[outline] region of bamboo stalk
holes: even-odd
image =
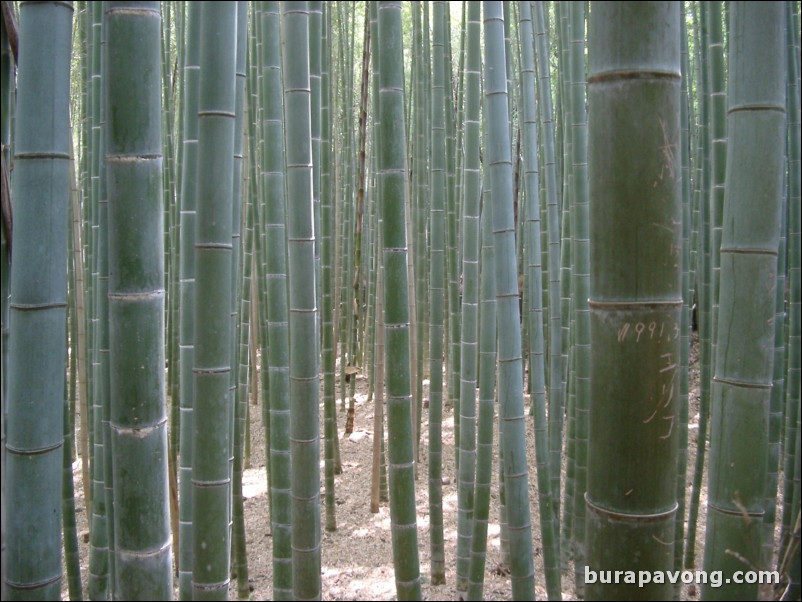
[[[109,210],[109,307],[110,425],[113,480],[115,555],[115,595],[123,599],[158,599],[172,596],[172,569],[168,477],[168,458],[164,342],[164,293],[162,156],[159,36],[161,24],[160,6],[155,2],[144,5],[116,1],[105,6],[107,84],[106,95],[108,121],[106,155]],[[139,53],[130,52],[133,39],[141,44]],[[154,458],[153,462],[142,462],[143,457]]]
[[[208,41],[200,47],[200,68],[198,118],[198,196],[195,251],[195,339],[194,362],[195,403],[193,411],[193,458],[192,475],[193,567],[192,586],[194,599],[227,599],[230,576],[230,510],[231,482],[230,477],[231,413],[229,392],[231,361],[230,293],[220,282],[230,283],[232,264],[232,208],[235,107],[237,4],[208,2],[201,5],[201,39]]]
[[[315,241],[312,189],[311,116],[311,97],[308,50],[308,2],[289,2],[281,4],[281,18],[283,38],[282,67],[284,90],[286,168],[286,186],[289,310],[290,446],[291,462],[293,595],[298,599],[315,599],[321,595],[320,564],[319,382],[319,339],[317,335],[317,287],[314,249]]]
[[[492,209],[497,281],[496,295],[498,312],[499,421],[503,424],[501,441],[510,543],[510,565],[513,597],[518,600],[534,599],[534,575],[528,485],[528,470],[525,459],[525,414],[523,404],[523,373],[517,275],[515,251],[515,228],[512,203],[512,166],[510,152],[503,18],[500,2],[484,2],[485,52],[484,90],[487,125],[487,150],[484,158],[488,167],[493,195]]]
[[[648,5],[613,3],[595,7],[591,15],[589,85],[591,240],[593,246],[591,316],[592,337],[590,438],[587,504],[587,567],[595,572],[623,566],[655,571],[673,568],[673,540],[676,503],[677,442],[679,431],[679,391],[682,222],[679,162],[680,75],[679,6],[671,2]],[[587,584],[588,597],[610,599],[670,599],[673,593],[671,584],[651,584],[644,588],[623,584],[602,585],[599,578]],[[660,37],[647,39],[626,34],[636,22],[653,31],[660,22]]]
[[[411,381],[409,367],[409,323],[407,293],[407,253],[404,216],[405,206],[404,192],[406,184],[402,36],[400,2],[379,2],[378,13],[379,35],[377,39],[380,66],[379,83],[381,129],[380,133],[379,172],[381,180],[383,229],[384,311],[386,354],[386,365],[394,366],[387,379],[388,463],[391,523],[396,588],[399,600],[420,599],[421,590],[417,543],[417,525],[415,501]]]
[[[719,326],[717,330],[711,418],[711,432],[708,489],[709,493],[704,565],[705,570],[721,570],[727,574],[760,567],[768,456],[768,412],[773,373],[775,295],[784,163],[783,142],[785,138],[785,67],[783,60],[784,7],[780,2],[757,7],[745,2],[733,4],[730,46],[730,77],[727,123],[729,141],[720,264]],[[728,584],[720,588],[702,586],[703,599],[756,599],[758,584]]]
[[[35,597],[54,599],[60,598],[61,572],[61,490],[63,426],[66,362],[67,241],[69,174],[69,64],[72,15],[72,2],[21,4],[20,27],[18,87],[14,145],[14,260],[11,266],[11,291],[9,318],[6,464],[4,468],[7,510],[5,595],[11,600]]]

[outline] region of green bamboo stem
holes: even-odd
[[[0,299],[1,348],[0,367],[2,373],[0,377],[0,442],[0,466],[2,470],[0,477],[0,494],[5,501],[6,465],[6,432],[5,423],[7,391],[9,322],[9,305],[11,228],[5,211],[3,211],[0,233]],[[12,81],[14,62],[6,29],[6,21],[4,17],[0,22],[0,145],[2,179],[0,183],[3,187],[2,195],[6,196],[6,187],[10,185],[8,167],[11,161],[11,117],[14,100]],[[4,502],[0,507],[0,592],[6,597],[5,577],[6,571],[6,508]],[[88,490],[88,478],[83,481]]]
[[[563,527],[561,531],[561,553],[564,563],[576,554],[574,541],[575,507],[577,499],[575,494],[577,465],[576,436],[576,397],[577,393],[576,378],[576,328],[575,295],[576,279],[573,275],[576,251],[574,242],[576,226],[573,209],[572,156],[573,139],[571,135],[569,112],[571,108],[570,63],[569,59],[570,37],[568,6],[559,2],[555,7],[555,19],[558,29],[559,66],[558,73],[558,97],[559,127],[561,190],[562,231],[561,260],[561,309],[564,319],[562,332],[563,366],[563,376],[566,400],[566,472],[563,502]]]
[[[255,255],[258,266],[257,271],[260,275],[257,281],[259,300],[257,304],[258,313],[261,362],[259,391],[261,404],[260,411],[260,421],[265,434],[265,466],[271,522],[274,515],[273,477],[271,452],[273,445],[270,426],[271,401],[269,397],[270,379],[268,360],[269,343],[268,324],[267,232],[266,207],[267,191],[265,185],[266,178],[265,171],[268,141],[266,135],[266,119],[265,108],[266,96],[262,91],[266,80],[265,75],[266,71],[264,34],[265,30],[266,4],[260,3],[253,15],[254,21],[253,30],[257,38],[256,45],[257,56],[253,60],[256,76],[250,80],[255,107],[251,118],[256,121],[254,128],[254,176],[257,198],[255,202],[256,220],[258,229],[255,241],[257,248]]]
[[[704,570],[721,570],[727,574],[760,567],[768,453],[768,411],[773,374],[775,293],[784,165],[783,142],[785,135],[785,66],[783,60],[784,7],[781,2],[757,7],[744,2],[733,5],[730,45],[730,80],[727,122],[729,144],[720,265],[720,308],[712,399],[707,521]],[[756,599],[758,584],[728,584],[718,588],[702,586],[703,599]]]
[[[160,47],[162,98],[161,108],[162,122],[162,145],[164,158],[162,162],[163,178],[164,240],[165,290],[166,355],[167,378],[166,389],[169,402],[170,425],[168,429],[169,459],[168,466],[171,501],[175,499],[180,435],[180,394],[178,389],[180,381],[179,351],[180,307],[180,256],[178,252],[178,241],[180,230],[180,206],[176,197],[175,124],[180,113],[177,107],[171,66],[173,49],[169,33],[177,28],[172,19],[172,5],[168,2],[163,7],[159,39]],[[177,513],[171,513],[171,530],[175,522],[173,536],[178,537]]]
[[[107,208],[105,197],[106,178],[105,174],[103,125],[105,110],[101,86],[103,74],[102,48],[103,40],[103,24],[102,5],[94,4],[92,8],[92,145],[91,197],[92,215],[92,321],[92,347],[93,453],[93,497],[96,501],[96,508],[93,512],[92,537],[96,539],[94,556],[90,548],[90,598],[106,598],[114,584],[113,561],[113,511],[111,496],[111,472],[110,445],[108,439],[108,390],[109,384],[108,359],[108,323]]]
[[[781,451],[786,393],[785,378],[787,372],[786,355],[787,328],[785,317],[785,293],[786,289],[788,212],[786,195],[781,214],[780,236],[778,245],[777,284],[775,288],[775,303],[772,390],[771,391],[768,414],[767,472],[765,498],[764,531],[762,542],[761,566],[776,566],[774,537],[777,512],[779,473],[781,462]]]
[[[240,428],[240,416],[244,423],[246,411],[243,405],[247,403],[247,364],[243,370],[243,362],[247,363],[248,356],[247,349],[249,303],[244,300],[250,287],[244,284],[250,279],[250,262],[244,261],[243,226],[243,188],[247,192],[247,182],[244,178],[244,146],[243,142],[245,118],[246,58],[248,47],[248,7],[246,2],[237,2],[237,17],[235,97],[235,110],[232,197],[232,259],[230,292],[231,364],[229,392],[231,440],[230,455],[232,486],[232,564],[235,568],[238,596],[247,598],[249,587],[244,518],[244,501],[241,494],[242,484],[242,443],[245,427]],[[241,345],[240,340],[244,334],[245,343]]]
[[[421,373],[418,369],[418,338],[422,336],[422,329],[418,327],[416,318],[418,313],[417,306],[417,280],[415,276],[415,259],[416,253],[414,229],[414,213],[409,177],[405,181],[405,225],[406,240],[408,241],[407,268],[409,288],[409,294],[408,298],[409,306],[408,310],[410,318],[410,377],[412,385],[412,412],[413,440],[417,440],[420,435],[420,425],[422,421],[421,412],[421,399],[417,397],[418,383],[422,381]],[[418,462],[419,452],[416,446],[415,455],[415,461]]]
[[[486,66],[484,73],[485,114],[488,121],[486,162],[493,192],[493,224],[497,281],[498,334],[499,340],[498,358],[499,382],[504,384],[499,389],[500,421],[503,425],[501,444],[503,451],[504,485],[506,494],[510,547],[510,563],[513,598],[520,600],[534,599],[534,575],[528,485],[528,471],[525,458],[525,414],[523,404],[523,373],[515,246],[515,228],[512,203],[512,164],[510,156],[509,123],[504,43],[504,27],[500,2],[484,2],[485,50]]]
[[[571,134],[571,207],[573,258],[572,278],[575,325],[574,337],[575,367],[572,371],[576,384],[576,437],[574,507],[574,531],[573,536],[575,572],[578,594],[582,595],[585,555],[585,506],[583,498],[586,490],[588,453],[588,415],[590,400],[589,376],[591,355],[590,350],[590,328],[588,300],[590,263],[588,209],[588,191],[587,124],[585,66],[584,5],[580,3],[571,3],[568,8],[571,34],[569,55],[571,76],[571,85],[569,120]]]
[[[360,288],[362,284],[362,256],[366,238],[363,234],[364,228],[364,213],[367,173],[367,141],[368,101],[370,85],[371,55],[371,33],[369,13],[366,9],[364,17],[362,72],[360,87],[359,114],[358,122],[359,134],[359,143],[357,153],[357,177],[356,216],[354,242],[354,271],[352,285],[354,292],[354,328],[357,334],[361,333],[360,329],[361,295]],[[356,364],[361,363],[361,336],[357,336],[358,345],[354,352]]]
[[[243,222],[244,234],[242,250],[242,268],[240,290],[238,349],[239,368],[236,394],[234,422],[233,479],[232,489],[233,503],[232,550],[237,579],[237,594],[242,599],[247,599],[250,593],[249,572],[247,557],[245,516],[242,483],[245,469],[250,466],[250,408],[248,400],[252,398],[255,406],[258,398],[257,360],[258,338],[258,311],[256,257],[257,253],[255,223],[255,207],[257,195],[253,173],[257,173],[253,156],[255,145],[253,141],[255,125],[251,116],[256,108],[251,87],[246,92],[247,103],[244,108],[247,140],[243,145],[243,181],[244,201]],[[256,55],[254,27],[251,21],[248,27],[249,57]],[[254,68],[250,68],[249,80],[252,84],[256,81]],[[238,24],[247,20],[247,10],[240,21],[238,14]],[[257,61],[251,61],[250,67]]]
[[[378,274],[376,272],[377,259],[376,240],[377,229],[376,210],[377,204],[375,200],[377,196],[375,181],[375,177],[371,177],[368,186],[367,195],[368,201],[368,223],[365,249],[367,280],[365,284],[366,308],[364,330],[365,349],[363,353],[363,360],[367,373],[367,403],[372,402],[375,385],[375,373],[376,299],[376,282]],[[372,144],[370,148],[370,155],[371,173],[375,174],[376,168],[376,145]],[[376,29],[375,18],[371,24],[371,29]],[[371,138],[375,138],[374,133],[370,133]],[[413,407],[415,407],[415,400],[413,396]],[[374,125],[371,129],[375,129]]]
[[[464,86],[466,51],[466,28],[467,12],[464,0],[460,6],[459,43],[456,60],[457,68],[456,77],[452,72],[452,82],[454,79],[454,87],[455,143],[455,178],[454,191],[455,199],[458,243],[456,253],[457,269],[461,272],[463,260],[460,225],[464,217],[464,127],[465,111]],[[449,28],[451,22],[449,13]],[[479,249],[476,254],[481,254]],[[459,297],[457,305],[459,309]]]
[[[184,104],[183,156],[184,160],[182,172],[180,226],[180,256],[179,361],[180,376],[179,383],[180,425],[179,459],[179,502],[178,575],[180,600],[192,600],[192,447],[194,392],[194,381],[193,372],[194,362],[195,234],[196,226],[198,147],[198,116],[200,29],[200,4],[189,4],[187,19],[187,33],[182,96]]]
[[[67,347],[67,361],[65,385],[65,395],[66,407],[64,417],[64,434],[74,438],[75,428],[75,419],[77,386],[76,355],[77,333],[75,327],[75,302],[74,275],[75,267],[72,262],[74,255],[72,231],[68,229],[67,244],[67,319],[65,340]],[[74,172],[74,156],[71,148],[70,175],[70,202],[68,206],[68,219],[71,223],[73,205],[71,197],[75,191],[72,176]],[[76,459],[74,441],[70,441],[71,448],[69,455],[65,458],[70,464]],[[66,525],[67,519],[63,515],[62,520]],[[62,498],[65,494],[64,486],[62,488]],[[68,478],[72,479],[72,472]],[[65,544],[65,555],[67,549]]]
[[[80,435],[79,445],[81,461],[84,498],[86,508],[92,508],[89,443],[90,403],[88,392],[87,357],[87,318],[85,278],[85,254],[83,246],[82,215],[79,185],[75,173],[74,148],[71,148],[72,159],[70,171],[71,178],[70,206],[72,257],[73,275],[71,281],[74,292],[74,313],[70,319],[73,321],[76,380],[76,403],[80,405],[79,431]]]
[[[417,526],[415,502],[411,383],[409,367],[409,321],[407,295],[407,252],[405,226],[406,145],[405,141],[401,7],[400,2],[380,2],[378,9],[379,35],[377,39],[380,68],[379,78],[381,128],[380,132],[379,173],[381,179],[383,228],[383,269],[386,280],[383,293],[386,351],[386,365],[395,367],[387,376],[388,461],[391,525],[396,588],[399,600],[421,599],[420,574],[417,546]]]
[[[682,211],[682,292],[683,300],[680,331],[680,379],[679,388],[680,400],[676,490],[677,507],[677,517],[681,520],[675,520],[674,570],[681,570],[683,561],[684,522],[681,518],[685,517],[688,456],[689,391],[690,382],[689,373],[692,295],[691,236],[692,225],[691,214],[691,194],[690,127],[688,81],[690,76],[688,35],[684,9],[680,14],[681,68],[682,72],[680,118],[680,148]],[[678,584],[674,589],[674,600],[680,600],[681,588]]]
[[[799,55],[799,11],[793,12],[789,4],[787,18],[788,88],[788,172],[789,176],[788,197],[788,262],[787,266],[788,296],[788,362],[786,378],[786,397],[785,402],[783,508],[781,532],[781,548],[788,549],[792,535],[798,540],[798,530],[794,533],[794,521],[798,520],[799,496],[794,494],[800,483],[794,480],[799,473],[799,445],[794,443],[799,437],[801,367],[800,342],[802,335],[802,323],[800,313],[800,239],[800,190],[802,186],[800,170],[800,142]],[[791,593],[799,593],[799,571]]]
[[[554,510],[550,471],[550,456],[546,415],[546,367],[545,363],[542,276],[540,185],[539,180],[537,121],[535,97],[535,75],[534,42],[531,7],[528,2],[521,6],[520,24],[522,108],[521,112],[526,225],[525,233],[527,254],[526,267],[528,278],[527,312],[529,332],[528,352],[530,364],[531,405],[534,421],[541,536],[543,540],[544,562],[548,595],[550,599],[560,598],[561,592],[559,564],[559,542],[556,531],[557,516]]]
[[[419,362],[420,367],[418,385],[421,392],[416,404],[417,414],[417,422],[416,457],[419,457],[423,415],[424,409],[429,407],[429,399],[423,400],[423,381],[425,376],[431,377],[429,366],[430,331],[431,313],[429,299],[426,293],[430,284],[429,271],[431,236],[427,219],[431,205],[431,192],[428,187],[429,171],[431,164],[431,139],[428,133],[431,127],[431,42],[429,34],[429,21],[430,3],[424,2],[420,5],[421,20],[420,47],[423,58],[420,72],[419,93],[421,97],[419,106],[420,120],[415,126],[421,128],[418,134],[419,150],[419,168],[418,187],[416,247],[418,251],[420,265],[417,288],[420,292],[421,301],[420,308],[419,346],[421,355]]]
[[[323,35],[323,3],[319,0],[309,0],[309,47],[311,106],[311,129],[313,173],[313,204],[314,228],[316,233],[315,248],[315,274],[318,285],[317,290],[317,306],[322,309],[322,244],[321,233],[322,229],[321,220],[321,139],[322,117],[322,85]],[[318,314],[318,331],[321,327],[321,316]]]
[[[234,437],[236,426],[235,414],[239,388],[238,367],[240,363],[239,350],[239,340],[241,325],[239,318],[239,308],[241,291],[243,242],[242,234],[243,220],[242,207],[243,191],[243,143],[245,87],[246,74],[245,57],[247,53],[247,5],[238,4],[238,23],[236,40],[235,93],[235,111],[232,192],[232,232],[231,239],[232,255],[231,280],[229,285],[230,303],[229,313],[231,333],[231,367],[229,389],[229,399],[231,436],[230,440],[232,453],[236,443]],[[230,458],[230,465],[234,462],[233,452]]]
[[[256,365],[250,363],[249,340],[257,325],[251,321],[252,288],[253,276],[252,272],[253,264],[253,229],[250,223],[244,242],[243,253],[239,319],[238,348],[238,383],[235,394],[233,446],[232,495],[232,567],[237,579],[237,594],[240,599],[248,599],[250,590],[246,543],[246,533],[243,488],[243,472],[246,466],[245,447],[248,429],[247,414],[248,414],[249,374],[252,369],[255,373]],[[252,214],[252,204],[249,200],[249,221]]]
[[[374,393],[376,388],[377,346],[376,338],[377,332],[377,266],[379,261],[377,241],[378,235],[378,189],[375,174],[377,170],[378,94],[378,55],[376,51],[370,54],[371,68],[374,74],[371,82],[370,99],[373,118],[370,122],[370,169],[374,176],[369,179],[368,189],[369,225],[370,238],[367,254],[369,265],[368,270],[369,274],[367,292],[368,313],[366,323],[366,340],[368,351],[367,365],[368,371],[368,402],[373,401]],[[370,18],[371,38],[375,40],[378,34],[378,24],[375,4],[367,3]],[[417,382],[413,384],[417,390]]]
[[[321,353],[323,376],[324,431],[325,443],[324,451],[326,531],[336,530],[335,497],[335,453],[338,436],[336,417],[336,397],[335,368],[336,362],[334,308],[334,244],[333,237],[335,232],[333,188],[335,179],[332,174],[334,153],[331,147],[332,141],[332,109],[330,50],[331,42],[329,34],[330,27],[322,27],[323,37],[323,61],[321,67],[321,154],[320,161],[321,175],[320,179],[321,249],[322,326]],[[325,6],[326,18],[330,16],[329,6]]]
[[[468,7],[470,14],[466,15],[468,34],[467,57],[465,71],[466,97],[464,132],[464,152],[463,173],[465,194],[462,233],[463,284],[461,346],[459,419],[460,423],[458,485],[457,592],[467,593],[471,555],[476,483],[476,400],[479,331],[480,275],[480,251],[481,247],[480,224],[481,186],[480,161],[481,46],[480,37],[480,4],[473,1]]]
[[[800,156],[799,78],[791,75],[799,74],[798,23],[791,5],[786,3],[786,107],[788,123],[786,157],[788,168],[785,184],[787,198],[782,217],[781,234],[778,257],[778,276],[776,294],[774,378],[769,421],[770,435],[769,477],[766,498],[766,513],[764,543],[764,565],[774,565],[774,535],[777,518],[779,471],[781,465],[787,481],[782,484],[783,491],[793,491],[793,485],[785,485],[792,480],[794,462],[791,449],[797,436],[794,426],[799,413],[798,393],[796,404],[788,386],[792,373],[796,373],[793,386],[799,391],[798,345],[794,348],[790,336],[790,316],[795,312],[794,294],[800,288],[793,289],[794,272],[791,268],[792,254],[788,251],[791,239],[798,245],[798,226],[790,226],[789,220],[798,218],[801,175],[792,171],[799,168]],[[777,566],[787,555],[787,531],[791,521],[793,495],[786,496],[784,492]],[[795,575],[788,575],[794,582],[786,593],[799,596],[799,569]],[[793,367],[789,357],[793,353],[797,366]],[[785,459],[780,447],[786,445]],[[790,307],[786,316],[786,297]],[[795,278],[798,284],[798,270]]]
[[[710,401],[712,342],[712,296],[711,285],[712,265],[710,215],[711,207],[708,200],[710,181],[712,176],[710,166],[710,130],[709,123],[710,99],[708,91],[710,83],[707,73],[709,67],[707,63],[708,45],[703,41],[706,37],[705,19],[696,18],[695,39],[699,60],[697,89],[701,91],[699,117],[700,121],[699,144],[700,148],[699,167],[701,171],[698,184],[698,198],[696,204],[700,206],[698,243],[697,280],[700,380],[700,394],[696,457],[691,487],[685,543],[684,564],[686,568],[694,568],[698,517],[705,460]],[[701,3],[700,10],[707,10],[709,3]]]
[[[341,24],[344,30],[340,37],[340,49],[343,68],[342,84],[344,88],[342,93],[340,106],[341,114],[340,126],[344,132],[341,156],[340,201],[342,208],[338,239],[340,250],[338,254],[340,265],[335,271],[339,284],[340,309],[339,314],[340,389],[341,407],[343,411],[354,404],[349,386],[351,382],[354,368],[354,352],[356,348],[356,330],[354,326],[355,298],[353,294],[354,246],[356,199],[355,151],[354,98],[353,70],[350,66],[354,64],[355,56],[356,15],[350,4],[341,4],[342,10]]]
[[[290,445],[291,461],[293,595],[297,599],[317,599],[321,594],[320,570],[319,377],[319,339],[317,335],[317,305],[315,255],[315,240],[312,187],[311,124],[311,96],[308,51],[308,2],[290,2],[281,5],[281,17],[283,36],[282,68],[284,88],[286,171],[289,308]]]
[[[433,24],[432,59],[433,63],[431,105],[432,122],[431,133],[432,162],[430,172],[431,215],[430,228],[431,235],[429,301],[430,311],[430,335],[429,342],[430,364],[429,416],[429,464],[428,473],[431,561],[431,580],[434,585],[445,584],[445,556],[443,534],[442,484],[442,441],[444,322],[446,295],[446,183],[445,68],[444,44],[445,32],[444,2],[436,2],[433,7]]]
[[[554,142],[554,122],[548,56],[549,41],[546,29],[543,2],[534,2],[534,20],[536,32],[536,53],[538,77],[538,92],[544,154],[542,161],[546,196],[548,244],[548,310],[549,316],[548,341],[548,403],[550,470],[552,505],[556,518],[560,515],[561,458],[562,454],[562,427],[564,408],[562,337],[560,250],[560,230],[556,166]],[[559,521],[556,526],[559,532]]]
[[[289,342],[287,303],[287,283],[285,217],[283,90],[281,66],[279,6],[277,2],[266,2],[262,16],[263,72],[262,86],[265,151],[263,162],[263,184],[266,228],[265,273],[267,284],[267,358],[270,444],[269,458],[271,478],[271,525],[273,536],[273,595],[275,599],[292,599],[291,499],[290,448],[289,436],[290,425]]]
[[[230,293],[220,282],[230,283],[232,263],[232,206],[235,106],[237,5],[229,3],[204,3],[201,7],[201,38],[208,41],[201,46],[198,117],[198,165],[195,256],[195,337],[194,364],[195,402],[193,413],[192,519],[193,525],[193,599],[227,599],[230,577],[230,464],[231,410],[229,402],[229,388],[231,365]]]
[[[101,421],[102,415],[96,393],[98,363],[97,340],[98,321],[97,310],[97,296],[98,276],[97,265],[98,229],[98,201],[100,174],[100,55],[101,5],[87,6],[86,17],[88,33],[86,69],[88,82],[87,103],[87,137],[88,207],[86,225],[86,263],[89,276],[87,289],[89,354],[87,367],[89,386],[87,403],[90,407],[91,433],[90,439],[91,455],[91,484],[92,496],[89,561],[88,596],[92,599],[105,599],[108,595],[108,540],[106,522],[105,497],[103,493],[103,471]]]
[[[424,107],[425,119],[423,135],[424,141],[426,172],[423,176],[424,182],[428,181],[427,175],[432,167],[432,153],[431,138],[427,133],[431,131],[432,119],[432,107],[431,103],[432,85],[432,68],[431,64],[432,58],[430,28],[430,18],[431,2],[422,2],[422,48],[424,83],[423,87],[425,92]],[[431,240],[431,231],[426,232],[426,217],[431,209],[431,192],[426,189],[422,209],[424,214],[420,219],[425,233],[424,237],[426,252],[423,253],[424,259],[423,279],[430,274],[430,268],[426,262],[430,260]],[[428,297],[424,294],[424,313],[426,325],[431,323],[431,310]],[[421,433],[419,420],[418,431],[417,446],[420,446]],[[425,370],[430,364],[431,358],[427,357],[423,364]],[[430,344],[427,338],[428,344],[424,345],[424,353],[429,354]],[[429,327],[425,332],[430,337],[431,330]],[[418,412],[419,418],[423,412]],[[424,405],[428,408],[428,401]],[[430,286],[430,281],[425,285]]]
[[[426,59],[414,63],[414,84],[413,89],[414,107],[413,114],[415,135],[413,148],[414,154],[412,165],[414,181],[413,216],[415,223],[415,241],[416,291],[417,365],[416,370],[418,377],[413,384],[416,415],[414,426],[416,434],[415,443],[416,461],[419,456],[423,406],[424,359],[428,349],[427,343],[430,337],[428,290],[428,246],[426,237],[428,206],[427,200],[428,186],[428,148],[431,142],[426,130],[426,116],[431,107],[431,101],[427,93],[431,91],[426,87]],[[421,32],[421,7],[419,1],[412,4],[413,28],[413,44],[417,52],[423,53],[423,36]]]
[[[709,81],[710,107],[710,167],[711,179],[709,192],[710,196],[711,226],[711,294],[712,330],[711,341],[713,357],[716,353],[719,308],[720,302],[720,253],[723,222],[727,152],[727,82],[722,10],[723,2],[709,2],[706,13],[706,25],[708,32],[708,58],[710,65],[707,74]]]
[[[459,402],[460,378],[460,328],[461,320],[459,296],[459,274],[461,266],[458,262],[458,251],[460,244],[458,237],[458,226],[459,214],[456,195],[456,127],[455,123],[456,111],[454,106],[451,41],[450,10],[450,2],[445,2],[444,7],[444,80],[445,168],[445,209],[446,213],[445,252],[445,273],[447,280],[446,300],[447,304],[447,317],[444,323],[447,329],[446,339],[448,346],[446,353],[447,393],[448,405],[454,408],[454,417],[460,416]],[[455,443],[459,446],[460,434],[460,421],[455,419],[454,424]],[[457,469],[459,466],[459,453],[455,455]],[[433,68],[436,72],[437,67],[436,62]]]
[[[381,469],[384,462],[383,452],[384,430],[385,381],[384,358],[385,348],[382,298],[383,294],[383,271],[378,269],[376,287],[376,325],[375,349],[376,366],[375,373],[376,383],[374,401],[373,446],[371,476],[371,501],[370,508],[372,513],[379,513],[381,497]],[[381,217],[378,217],[379,224],[381,228]],[[375,13],[375,8],[370,10]]]
[[[97,17],[100,23],[100,43],[101,47],[99,91],[100,119],[96,126],[99,143],[97,149],[101,165],[98,171],[99,179],[97,198],[97,217],[98,237],[96,261],[98,280],[96,291],[97,338],[96,342],[97,354],[98,377],[95,386],[97,392],[97,400],[101,413],[100,437],[103,443],[103,493],[106,505],[106,525],[109,554],[109,596],[114,598],[118,585],[116,574],[115,535],[114,472],[112,444],[110,382],[111,374],[110,367],[109,272],[109,241],[108,170],[105,160],[107,140],[106,136],[108,113],[106,96],[103,92],[107,75],[107,62],[106,55],[102,50],[106,44],[108,27],[106,22],[105,11],[101,10]]]
[[[481,285],[479,351],[479,383],[477,433],[476,471],[474,501],[474,514],[468,584],[467,599],[478,600],[482,598],[485,571],[492,470],[496,379],[496,366],[497,348],[495,262],[490,205],[492,194],[485,178],[483,189],[483,208],[481,222],[482,237],[481,266]],[[466,91],[470,89],[466,78]],[[469,21],[469,37],[471,21]]]
[[[62,514],[62,526],[64,541],[64,562],[67,576],[69,600],[83,600],[76,516],[75,493],[74,486],[72,456],[74,451],[73,440],[73,429],[70,424],[69,416],[70,410],[69,396],[65,396],[65,401],[63,413],[64,427],[64,451],[62,461],[62,482],[61,486],[62,496],[61,506]],[[76,354],[70,358],[70,363],[74,366],[77,361]],[[74,309],[74,304],[70,303],[72,313]],[[78,269],[82,269],[79,264]]]
[[[340,366],[341,408],[344,408],[344,379],[343,370],[346,363],[344,355],[344,346],[341,342],[344,328],[343,315],[343,289],[341,285],[342,279],[344,246],[348,240],[343,234],[343,215],[347,208],[346,204],[341,202],[342,196],[342,173],[346,166],[341,164],[341,159],[344,154],[344,147],[347,142],[347,136],[341,136],[333,158],[333,168],[338,176],[332,184],[332,193],[335,197],[334,208],[334,272],[333,277],[334,313],[333,319],[335,331],[334,344],[335,353],[340,353]],[[332,128],[333,133],[343,128],[343,108],[345,92],[341,90],[340,80],[344,78],[344,74],[335,79],[333,95],[337,100],[337,110],[333,111]],[[338,65],[342,65],[346,61],[343,57],[347,36],[344,30],[348,20],[343,18],[342,13],[346,4],[336,4],[337,11],[338,39],[337,49]]]
[[[372,177],[370,189],[371,223],[375,233],[370,258],[372,265],[371,270],[377,274],[372,280],[372,288],[369,294],[375,299],[373,315],[370,319],[372,334],[369,343],[372,347],[370,363],[369,392],[368,397],[374,402],[372,459],[371,466],[371,494],[370,509],[372,513],[378,513],[380,508],[382,467],[384,463],[384,435],[385,373],[384,358],[385,350],[382,295],[383,296],[383,277],[380,268],[381,231],[383,226],[380,211],[380,180]],[[371,134],[372,142],[371,164],[373,171],[377,174],[378,160],[378,133],[380,126],[379,103],[379,68],[378,51],[371,54],[371,67],[373,71],[373,78],[371,84],[371,109],[373,114]],[[369,12],[371,36],[375,41],[378,37],[378,4],[368,2],[365,7]]]
[[[614,3],[596,6],[591,14],[589,91],[591,224],[591,242],[593,246],[591,318],[592,340],[591,380],[594,396],[591,408],[587,509],[588,570],[602,571],[624,566],[651,571],[670,570],[674,564],[673,541],[676,501],[677,440],[679,431],[679,365],[680,361],[682,216],[678,144],[680,136],[680,9],[674,2],[645,5]],[[672,584],[650,584],[643,588],[621,583],[604,585],[595,577],[587,583],[587,596],[597,599],[669,599],[673,595]],[[635,23],[661,33],[655,40],[627,35]]]
[[[72,2],[24,3],[20,6],[20,31],[14,152],[14,258],[10,276],[12,286],[9,309],[8,378],[8,415],[5,464],[7,516],[7,548],[4,592],[9,599],[60,598],[61,572],[61,488],[63,427],[66,363],[67,228],[69,149],[69,63],[72,16]],[[38,34],[48,30],[48,37]],[[42,215],[50,218],[43,224]]]
[[[110,424],[114,500],[115,597],[122,599],[157,599],[172,596],[172,580],[167,461],[167,418],[165,412],[164,297],[162,156],[159,40],[161,17],[157,2],[144,5],[116,2],[106,4],[104,24],[107,28],[106,63],[107,142],[105,159],[108,177],[109,278],[108,289],[109,316]],[[129,52],[133,41],[141,43],[140,53]],[[142,462],[143,457],[153,458],[152,462]]]

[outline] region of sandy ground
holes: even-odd
[[[354,432],[344,436],[345,413],[337,411],[343,472],[336,477],[335,488],[337,530],[333,532],[322,531],[322,577],[323,598],[333,600],[395,600],[389,510],[385,502],[376,515],[370,512],[370,480],[373,437],[373,402],[367,399],[367,379],[360,373],[357,377]],[[446,585],[436,586],[430,584],[429,522],[426,454],[428,422],[424,413],[420,461],[417,472],[418,541],[423,597],[430,600],[456,599],[457,490],[456,486],[453,407],[445,407],[443,419],[443,495],[446,566]],[[266,480],[264,434],[259,418],[261,409],[251,405],[251,446],[250,467],[244,471],[243,487],[249,572],[250,600],[272,599],[272,542]],[[512,597],[509,576],[501,560],[496,463],[494,474],[489,524],[484,596],[488,600],[508,600]],[[537,504],[533,431],[529,429],[527,447],[530,470],[529,480],[533,530],[537,599],[546,599]],[[84,588],[87,580],[88,534],[79,459],[75,464],[76,496],[80,553]],[[691,413],[689,433],[689,473],[693,468],[698,427],[698,367],[691,368]],[[562,580],[563,600],[575,599],[573,568],[569,566]],[[698,532],[697,562],[701,562],[704,530],[704,492]],[[698,590],[685,587],[683,599],[698,599]],[[237,599],[236,579],[232,579],[231,599]],[[65,578],[62,598],[68,599]],[[429,395],[426,385],[423,397]]]

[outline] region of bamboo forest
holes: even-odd
[[[452,599],[461,600],[800,600],[800,1],[218,2],[214,1],[2,1],[2,600]]]

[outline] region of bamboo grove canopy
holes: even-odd
[[[372,483],[362,483],[372,513],[388,502],[396,598],[483,598],[490,521],[497,521],[511,599],[683,599],[690,581],[701,584],[701,599],[800,599],[800,2],[138,2],[2,2],[2,599],[45,599],[208,600],[250,596],[242,478],[253,419],[264,427],[272,559],[269,590],[275,599],[319,599],[326,595],[322,531],[337,531],[336,475],[351,468],[340,460],[339,440],[354,428],[357,373],[365,380],[374,411]],[[81,576],[73,471],[76,458],[82,477],[89,560]],[[444,462],[444,422],[453,413],[453,462]],[[444,503],[443,484],[454,481],[457,507]],[[448,512],[456,515],[453,547],[444,524]]]

